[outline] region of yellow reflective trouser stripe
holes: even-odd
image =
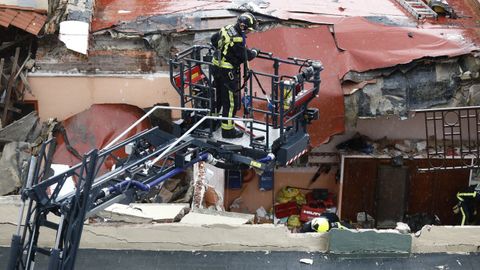
[[[215,58],[213,58],[212,63],[217,66],[228,69],[233,69],[233,65],[228,62],[227,62],[223,59],[219,64],[219,61]]]
[[[464,213],[463,207],[460,207],[460,210],[462,215],[461,226],[464,226],[466,218],[465,211]]]
[[[234,103],[234,95],[232,91],[228,91],[230,104],[228,113],[227,117],[233,117]],[[233,121],[234,120],[227,120],[227,123],[222,123],[221,126],[222,129],[229,130],[234,128]]]
[[[222,123],[221,126],[221,128],[225,130],[229,130],[233,128],[229,126],[229,124]]]
[[[236,43],[243,42],[243,38],[241,37],[234,37],[233,40],[233,42],[238,42]],[[233,44],[232,45],[233,47]]]

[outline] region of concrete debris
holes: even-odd
[[[155,195],[154,200],[157,203],[167,203],[171,201],[174,195],[173,191],[177,186],[180,181],[180,179],[169,179],[165,181],[157,195]]]
[[[0,129],[0,142],[13,142],[15,141],[28,142],[32,143],[40,135],[41,129],[41,125],[36,111],[34,111],[20,119],[14,122],[2,129]]]
[[[179,221],[189,209],[189,205],[183,203],[179,204],[173,203],[154,203],[150,204],[134,203],[127,205],[116,203],[99,212],[96,216],[103,218],[107,221],[112,222],[141,223],[150,223],[154,222],[159,223],[166,223]]]
[[[156,192],[151,202],[160,203],[186,203],[190,201],[193,195],[193,188],[190,184],[191,174],[191,170],[187,170],[186,173],[178,175],[174,178],[170,178],[164,182],[159,191],[155,191],[158,189],[153,187],[153,192]]]
[[[313,260],[311,259],[305,258],[303,258],[299,260],[301,263],[312,265],[313,264]]]
[[[397,225],[395,229],[399,231],[400,233],[405,234],[410,233],[410,226],[409,228],[408,224],[401,222],[397,222]]]
[[[76,52],[81,53],[86,55],[88,50],[89,30],[89,24],[85,22],[77,21],[64,21],[60,23],[60,28],[59,39],[64,42],[67,48]]]
[[[426,141],[418,141],[420,142],[416,142],[415,147],[416,145],[416,151],[420,152],[425,151],[426,147],[427,146]]]
[[[242,197],[239,197],[235,198],[228,208],[228,209],[230,212],[243,213],[249,213],[250,211],[244,202]]]
[[[258,222],[263,219],[266,219],[268,214],[264,207],[263,206],[259,207],[256,211],[257,222]]]
[[[2,156],[0,160],[0,195],[6,195],[12,193],[16,191],[22,186],[24,177],[25,177],[27,165],[30,157],[30,144],[23,142],[12,142],[8,143],[4,146]]]
[[[193,224],[211,225],[215,224],[236,225],[240,225],[254,222],[253,221],[255,215],[251,214],[247,214],[217,211],[209,209],[192,209],[188,214],[183,217],[180,223]]]
[[[468,105],[480,104],[480,84],[474,84],[476,85],[471,85],[468,90],[467,106]]]
[[[375,226],[375,219],[367,213],[365,212],[358,212],[357,215],[357,224],[359,224],[360,228],[366,228],[364,229],[370,228],[374,228]]]

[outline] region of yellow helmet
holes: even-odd
[[[312,219],[311,223],[311,227],[314,231],[319,232],[325,232],[329,231],[330,227],[330,224],[327,218],[321,217],[316,218]]]

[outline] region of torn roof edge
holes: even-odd
[[[30,7],[25,7],[14,5],[10,5],[0,4],[0,9],[4,8],[6,9],[10,9],[26,11],[30,11],[41,14],[47,14],[47,10],[45,9],[37,9]]]

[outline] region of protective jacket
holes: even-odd
[[[239,30],[237,25],[228,25],[222,28],[221,28],[219,32],[215,33],[211,38],[212,45],[218,50],[213,59],[213,64],[219,67],[228,69],[232,69],[237,68],[246,60],[250,61],[256,56],[254,52],[246,47],[246,36]]]

